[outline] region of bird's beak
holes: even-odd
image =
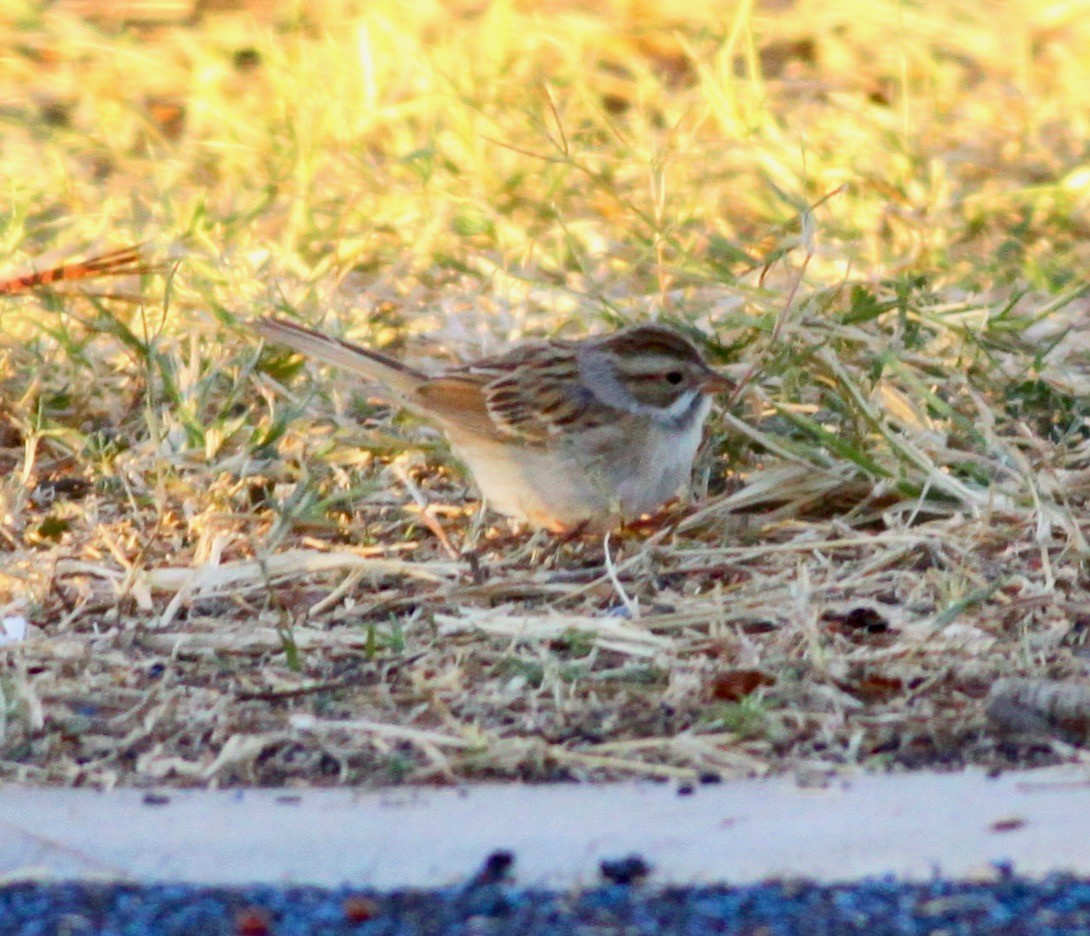
[[[709,394],[732,391],[736,389],[736,382],[725,375],[713,370],[709,369],[704,376],[701,387],[702,392]]]

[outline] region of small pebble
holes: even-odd
[[[505,850],[498,850],[491,853],[485,860],[480,870],[471,882],[471,886],[481,886],[500,883],[507,879],[514,865],[515,857],[512,852]]]
[[[265,910],[255,907],[247,907],[237,913],[235,920],[235,930],[236,936],[272,936],[272,925],[269,915]]]
[[[603,877],[615,884],[626,885],[637,883],[647,877],[651,870],[651,866],[641,855],[635,854],[620,859],[610,860],[603,860],[600,864],[600,872]]]
[[[350,896],[345,899],[343,905],[344,917],[347,922],[357,924],[373,920],[380,912],[380,907],[377,901],[369,897],[363,896]]]

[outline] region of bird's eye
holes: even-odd
[[[677,385],[681,383],[683,379],[683,374],[679,371],[669,371],[665,376],[666,381],[673,385]]]

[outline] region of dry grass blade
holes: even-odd
[[[504,609],[473,611],[468,609],[458,616],[438,614],[435,618],[441,636],[472,632],[507,638],[513,642],[548,642],[573,634],[584,634],[597,646],[623,655],[640,656],[653,656],[673,646],[671,640],[654,634],[637,625],[633,625],[616,618],[594,618],[570,614],[536,615],[515,615]]]
[[[299,731],[318,734],[339,733],[350,735],[363,734],[378,737],[426,744],[433,747],[461,750],[475,750],[485,746],[485,740],[478,738],[460,738],[437,732],[416,729],[394,724],[386,724],[363,719],[335,720],[315,719],[309,716],[296,716],[291,721],[292,727]]]
[[[310,549],[295,549],[259,560],[207,565],[196,568],[164,567],[146,571],[145,580],[152,590],[175,592],[188,587],[198,587],[202,590],[230,589],[245,591],[315,574],[336,571],[360,571],[377,575],[401,575],[427,582],[448,581],[457,574],[457,566],[450,562],[414,562],[360,555],[346,550],[328,552]]]

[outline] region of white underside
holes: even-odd
[[[450,433],[455,453],[466,463],[488,505],[501,513],[553,531],[578,527],[607,529],[621,519],[630,519],[653,511],[675,496],[689,483],[694,457],[701,441],[704,418],[710,405],[707,401],[684,426],[629,418],[576,439],[559,440],[549,447],[518,446]]]

